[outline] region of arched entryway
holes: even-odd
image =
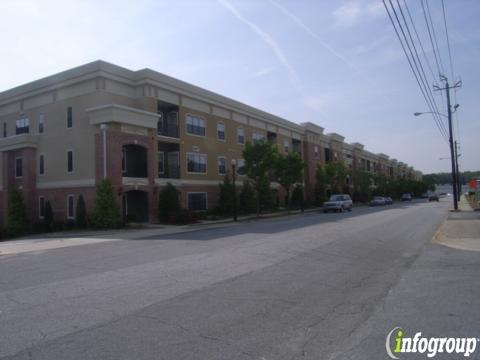
[[[132,222],[149,222],[148,211],[148,193],[144,191],[138,190],[132,190],[124,193],[122,199],[122,209],[124,217],[127,221]]]

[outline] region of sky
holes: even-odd
[[[100,59],[134,70],[149,68],[226,96],[297,123],[309,121],[324,127],[326,133],[335,132],[345,136],[345,141],[362,143],[369,151],[386,154],[408,164],[425,173],[450,171],[449,155],[448,142],[442,137],[431,115],[413,116],[415,112],[429,111],[382,3],[378,0],[197,0],[137,0],[133,1],[111,0],[0,0],[0,32],[2,36],[0,50],[0,92],[19,85],[86,63]],[[478,24],[480,0],[444,0],[455,80],[462,80],[462,87],[452,94],[452,101],[461,104],[453,120],[455,137],[460,144],[460,170],[480,170],[480,91],[480,28]],[[451,77],[441,0],[428,0],[434,26],[437,34],[439,51],[447,76]],[[433,62],[433,54],[419,0],[406,0],[428,58]],[[441,110],[446,113],[445,93],[435,93],[434,97]]]

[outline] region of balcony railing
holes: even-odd
[[[159,178],[163,178],[176,179],[180,178],[180,167],[177,165],[169,165],[168,167],[167,165],[164,172],[159,174]]]

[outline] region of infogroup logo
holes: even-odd
[[[405,337],[406,333],[401,327],[396,327],[388,333],[386,340],[386,351],[390,358],[395,359],[400,359],[400,354],[408,353],[427,354],[427,358],[434,358],[438,353],[459,354],[468,357],[475,352],[477,345],[480,339],[474,338],[449,338],[445,337],[439,338],[433,337],[429,338],[423,337],[421,332],[415,333],[413,337]]]

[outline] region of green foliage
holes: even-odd
[[[305,164],[302,160],[299,154],[295,153],[290,153],[285,156],[278,155],[274,165],[275,174],[281,186],[285,189],[287,196],[287,208],[291,208],[290,207],[291,198],[290,200],[291,187],[296,183],[302,181]]]
[[[428,184],[452,184],[452,180],[451,173],[435,173],[429,174],[424,175],[422,180]],[[461,184],[466,184],[469,180],[474,179],[480,179],[480,171],[465,171],[459,173],[460,180]]]
[[[270,186],[270,182],[267,175],[260,177],[257,189],[257,214],[259,209],[262,211],[266,211],[274,209],[276,204],[274,196],[274,192]]]
[[[76,227],[82,229],[87,227],[87,222],[86,205],[82,194],[81,193],[77,200],[76,207],[76,212],[75,223]]]
[[[167,183],[165,187],[160,193],[159,198],[158,213],[160,222],[175,222],[175,218],[179,215],[181,209],[180,200],[179,196],[180,196],[179,192],[173,184]]]
[[[90,220],[91,225],[95,228],[99,229],[118,228],[122,226],[123,222],[119,206],[117,204],[115,198],[112,183],[108,180],[102,180],[97,186],[94,207]]]
[[[316,180],[314,188],[315,204],[315,205],[320,206],[321,206],[326,199],[326,194],[327,176],[325,172],[325,170],[321,165],[317,165],[315,176]]]
[[[252,213],[256,211],[257,203],[255,192],[252,185],[250,181],[244,181],[239,196],[239,204],[240,212],[246,214]]]
[[[23,197],[22,193],[15,189],[9,191],[8,199],[7,220],[7,224],[6,231],[8,236],[12,237],[19,236],[26,233],[28,229],[28,221],[26,213],[26,208]]]
[[[227,173],[224,178],[223,183],[219,185],[220,188],[218,209],[221,215],[229,215],[233,213],[234,209],[234,193],[235,189],[229,173]]]
[[[296,185],[293,190],[292,192],[291,201],[291,208],[296,209],[303,209],[304,205],[304,190],[302,185]]]
[[[269,198],[272,197],[272,202],[274,202],[270,189],[268,174],[269,171],[273,169],[276,159],[278,155],[275,146],[265,141],[260,141],[253,143],[247,143],[243,153],[243,157],[245,161],[244,171],[248,177],[254,181],[255,190],[257,195],[257,214],[260,214],[261,209],[271,207]],[[266,193],[262,193],[267,187],[268,182],[268,190]]]
[[[368,172],[361,170],[352,171],[351,179],[353,183],[354,189],[353,196],[353,200],[357,202],[368,202],[372,195],[372,181],[373,183],[372,175]]]
[[[53,231],[53,227],[54,219],[53,213],[50,201],[47,200],[45,203],[43,224],[44,230],[45,231],[49,232]]]

